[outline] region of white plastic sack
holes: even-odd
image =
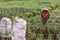
[[[16,39],[21,40],[27,40],[25,39],[26,29],[26,21],[21,18],[16,17],[13,23],[13,35],[12,40],[18,40]]]
[[[11,31],[11,20],[9,18],[3,17],[1,21],[2,27],[3,25],[4,30],[2,31],[4,35],[2,36],[5,36],[5,30],[9,31],[10,33]],[[11,36],[11,35],[12,34],[8,35]]]

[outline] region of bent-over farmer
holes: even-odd
[[[27,40],[25,39],[26,29],[26,21],[21,18],[15,17],[13,24],[13,33],[12,40]]]

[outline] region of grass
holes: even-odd
[[[11,8],[15,7],[19,8],[23,7],[21,8],[41,8],[43,6],[49,6],[51,2],[51,1],[46,2],[44,1],[10,1],[8,2],[0,2],[0,8]],[[52,1],[52,3],[53,3],[53,2]],[[56,3],[57,3],[57,2],[56,1]],[[40,3],[40,4],[39,5],[39,3]]]

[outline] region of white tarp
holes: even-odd
[[[3,27],[2,34],[4,34],[4,35],[1,36],[5,36],[5,29],[6,30],[10,32],[11,32],[11,20],[9,18],[3,17],[1,21],[1,27]],[[11,36],[11,35],[12,34],[8,35]]]
[[[26,21],[21,18],[15,17],[15,19],[13,23],[13,33],[12,40],[27,40],[25,39],[26,29]]]

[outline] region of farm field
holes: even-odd
[[[13,19],[15,18],[15,16],[21,17],[27,21],[27,32],[26,32],[26,40],[43,40],[43,33],[42,32],[43,30],[40,30],[41,29],[43,28],[43,25],[41,20],[41,12],[42,12],[42,9],[43,7],[47,7],[49,9],[49,12],[50,12],[50,17],[47,23],[48,30],[54,28],[54,30],[56,30],[57,33],[58,40],[60,40],[60,4],[59,3],[60,3],[60,0],[7,0],[5,1],[5,0],[0,0],[0,21],[2,17],[10,17],[13,22]],[[49,33],[49,36],[47,40],[54,40],[51,38],[51,34]],[[35,32],[37,31],[37,36]],[[36,30],[39,29],[39,32]],[[41,28],[39,29],[39,28]]]

